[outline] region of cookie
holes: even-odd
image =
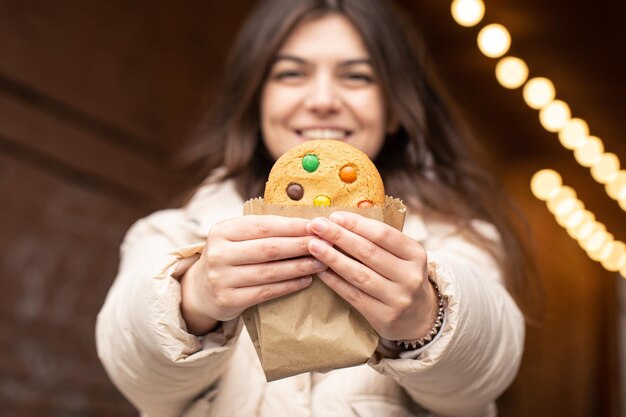
[[[264,201],[271,204],[311,206],[336,206],[365,208],[385,204],[385,193],[381,176],[366,154],[354,147],[343,142],[334,140],[310,140],[294,147],[279,157],[272,168],[265,188]]]

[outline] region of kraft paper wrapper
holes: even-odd
[[[352,366],[367,362],[375,351],[378,344],[379,337],[362,315],[327,286],[316,276],[308,288],[249,308],[243,314],[244,322],[252,340],[268,382],[305,372],[316,371],[324,372],[334,369]],[[317,217],[328,217],[333,211],[348,211],[357,213],[366,217],[382,221],[401,231],[407,209],[399,199],[386,197],[386,204],[382,207],[361,208],[345,207],[310,207],[277,205],[267,204],[260,198],[249,200],[244,204],[244,214],[277,215],[310,219]]]

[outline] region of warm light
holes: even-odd
[[[527,64],[521,59],[514,57],[505,57],[500,60],[496,66],[496,77],[499,83],[506,88],[513,89],[520,87],[526,81],[529,72]]]
[[[574,225],[566,229],[568,234],[573,238],[577,240],[581,238],[584,234],[585,230],[590,227],[591,227],[590,233],[593,229],[593,226],[595,222],[595,215],[586,209],[583,213],[582,219]]]
[[[541,77],[536,77],[527,82],[523,89],[523,97],[528,106],[534,109],[541,109],[554,100],[556,94],[553,83],[549,79]]]
[[[595,221],[593,229],[589,235],[585,239],[580,239],[578,243],[579,243],[582,248],[586,251],[590,250],[591,248],[596,249],[602,244],[602,241],[598,242],[596,241],[600,238],[604,239],[607,236],[603,236],[603,234],[606,235],[606,228],[604,224]]]
[[[576,159],[579,164],[585,167],[589,167],[593,165],[600,157],[604,151],[604,147],[602,141],[598,138],[594,136],[589,136],[582,146],[579,147],[574,150],[574,155]]]
[[[603,260],[602,256],[608,257],[608,254],[605,249],[609,244],[612,244],[614,238],[612,234],[607,233],[603,242],[596,249],[588,250],[587,253],[589,257],[593,260],[597,262],[601,262]],[[594,239],[593,235],[589,240]]]
[[[585,218],[585,213],[584,206],[581,201],[581,207],[573,210],[569,215],[565,216],[562,226],[567,229],[580,225]]]
[[[599,229],[594,231],[590,237],[580,244],[586,252],[591,252],[596,251],[602,248],[606,242],[613,240],[613,236],[605,230],[604,224],[603,227]]]
[[[482,0],[453,0],[451,7],[451,12],[455,21],[462,26],[469,27],[476,25],[483,18],[485,11],[485,6]]]
[[[617,177],[620,166],[619,160],[615,154],[611,153],[604,153],[591,167],[591,173],[594,179],[598,182],[603,184],[609,182],[613,180]]]
[[[558,212],[560,207],[567,205],[571,211],[574,208],[576,199],[576,193],[571,187],[567,186],[563,186],[555,193],[551,194],[547,202],[547,206],[550,211],[554,214]],[[561,211],[567,211],[562,209],[561,209]]]
[[[563,128],[569,120],[571,115],[569,107],[565,102],[559,100],[555,100],[545,107],[541,109],[539,117],[542,125],[545,129],[552,132],[556,132]]]
[[[587,124],[584,120],[577,118],[571,118],[559,132],[559,140],[564,147],[571,150],[579,148],[584,145],[589,134],[589,129]]]
[[[543,169],[534,174],[531,180],[531,191],[537,198],[544,201],[549,199],[562,185],[562,180],[560,175],[556,171],[549,169]]]
[[[607,249],[608,255],[601,262],[603,267],[611,272],[615,272],[623,268],[626,261],[626,246],[623,242],[619,241],[614,241],[612,247],[610,244]]]
[[[505,54],[509,49],[511,42],[511,38],[509,33],[505,27],[499,24],[491,24],[486,26],[479,32],[477,40],[479,48],[484,55],[493,58],[497,58]]]
[[[579,200],[574,198],[570,200],[566,200],[557,208],[555,212],[555,216],[557,223],[561,226],[565,228],[572,222],[576,221],[577,217],[572,218],[572,216],[582,216],[582,212],[584,211],[584,204]]]
[[[621,209],[625,211],[626,211],[626,199],[620,199],[618,202]]]
[[[626,170],[622,170],[618,172],[616,177],[607,182],[605,187],[608,195],[612,198],[616,200],[621,200],[626,199]]]
[[[620,274],[625,280],[626,278],[626,265],[624,265],[620,270]]]

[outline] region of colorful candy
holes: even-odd
[[[331,205],[331,201],[329,197],[325,195],[319,195],[315,197],[314,202],[314,206],[318,207],[322,207],[323,206],[327,207]]]
[[[369,200],[362,200],[356,205],[360,208],[368,208],[373,207],[373,203]]]
[[[319,165],[319,161],[316,155],[312,154],[308,154],[303,157],[302,161],[302,165],[305,170],[309,172],[313,172],[317,169]]]
[[[347,183],[351,183],[355,181],[357,177],[357,173],[355,167],[354,167],[350,165],[344,165],[340,170],[339,175],[342,181]]]
[[[290,199],[297,201],[301,199],[303,197],[304,191],[303,186],[298,183],[292,182],[287,186],[286,191],[287,194]]]

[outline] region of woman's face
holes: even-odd
[[[337,13],[305,22],[296,27],[280,49],[263,88],[261,99],[261,126],[265,145],[275,159],[293,146],[311,139],[331,139],[344,141],[360,149],[372,159],[376,156],[383,144],[386,124],[384,100],[367,51],[358,32],[346,18]]]

